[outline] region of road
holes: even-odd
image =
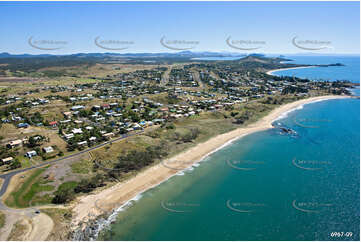
[[[169,75],[171,71],[172,67],[173,66],[169,66],[168,68],[164,73],[161,78],[161,82],[160,85],[162,86],[166,86],[166,85],[169,81]]]
[[[194,80],[199,84],[199,87],[202,91],[204,88],[204,87],[203,83],[200,78],[199,72],[196,70],[192,70],[192,75]]]
[[[23,172],[37,168],[39,168],[47,165],[56,163],[74,157],[99,148],[111,143],[124,139],[128,137],[136,135],[144,132],[143,130],[141,131],[133,134],[127,135],[122,135],[122,136],[105,142],[101,144],[99,144],[95,146],[81,151],[77,153],[66,156],[50,161],[49,161],[23,169],[17,170],[4,174],[0,175],[0,178],[4,180],[0,191],[0,198],[1,198],[6,191],[10,182],[11,178],[15,175]],[[0,199],[0,208],[0,209],[4,207]]]
[[[51,205],[45,206],[38,206],[20,209],[16,209],[8,207],[0,200],[0,209],[6,216],[6,222],[3,228],[0,228],[0,240],[6,240],[8,237],[15,223],[21,220],[28,219],[33,225],[31,232],[33,236],[29,238],[36,240],[42,240],[48,236],[53,228],[53,223],[51,218],[45,214],[39,214],[37,211],[42,208],[51,207]],[[3,181],[0,192],[0,198],[2,197],[7,190],[12,177],[17,174],[33,169],[56,163],[72,158],[93,150],[97,149],[106,145],[144,132],[143,129],[142,131],[127,135],[123,135],[120,137],[107,141],[103,143],[76,153],[53,160],[49,161],[23,169],[12,171],[8,173],[0,175]],[[46,233],[44,230],[44,223],[48,225],[51,223],[52,225],[47,226],[48,231]],[[43,233],[39,233],[40,229]],[[58,205],[54,207],[60,207]]]

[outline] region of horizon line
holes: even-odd
[[[27,52],[19,53],[13,53],[5,51],[1,52],[0,53],[0,54],[19,55],[43,55],[62,56],[78,54],[115,54],[119,55],[136,54],[177,54],[187,52],[196,54],[198,53],[202,53],[209,52],[217,54],[229,54],[250,55],[254,54],[269,55],[322,55],[360,55],[361,52],[355,53],[354,52],[350,53],[326,53],[304,52],[306,53],[298,52],[249,52],[251,53],[244,52],[220,51],[211,50],[197,51],[191,51],[187,50],[189,51],[166,51],[146,52],[142,51],[128,52],[123,52],[125,53],[119,52],[82,52],[60,53],[48,53],[50,52],[44,53],[25,53]]]

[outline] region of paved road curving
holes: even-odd
[[[21,217],[25,217],[29,218],[33,221],[35,221],[35,229],[32,233],[31,238],[37,240],[47,237],[52,229],[53,225],[50,226],[49,232],[40,235],[44,237],[33,237],[35,236],[39,236],[39,228],[44,232],[44,221],[48,224],[53,223],[52,219],[46,215],[37,213],[38,209],[44,208],[47,206],[37,206],[19,209],[10,208],[5,205],[0,199],[0,209],[5,213],[7,218],[7,222],[4,227],[0,229],[0,240],[5,240],[9,235],[11,229],[15,222]],[[144,132],[143,130],[134,134],[126,135],[122,135],[122,136],[76,153],[50,161],[46,162],[26,168],[9,172],[5,174],[0,175],[0,177],[4,180],[0,190],[0,198],[2,197],[7,190],[9,184],[12,177],[17,174],[33,169],[41,167],[68,159],[85,153],[109,144]],[[40,223],[40,228],[38,227]]]
[[[132,134],[127,135],[123,135],[120,137],[105,142],[101,144],[99,144],[95,146],[81,151],[77,153],[66,156],[50,161],[46,162],[26,168],[18,170],[12,171],[8,173],[0,175],[0,176],[4,181],[0,190],[0,198],[3,196],[7,189],[11,179],[14,175],[30,170],[41,167],[51,164],[66,160],[67,159],[72,158],[93,150],[97,149],[106,145],[126,138],[132,136],[145,132],[142,129],[142,131]],[[0,209],[4,208],[5,207],[0,200]]]

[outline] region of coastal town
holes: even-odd
[[[180,69],[171,69],[168,79],[165,83],[161,83],[166,68],[156,68],[149,70],[142,70],[114,75],[111,80],[80,84],[68,85],[41,86],[18,93],[5,94],[7,89],[3,89],[0,101],[1,105],[1,121],[3,129],[11,127],[18,136],[2,136],[2,146],[0,158],[3,171],[23,167],[61,156],[69,152],[91,147],[116,137],[139,130],[144,130],[155,125],[162,125],[181,119],[197,116],[207,112],[217,112],[234,110],[236,106],[252,102],[272,102],[274,97],[291,95],[301,97],[305,97],[319,93],[340,94],[348,94],[348,82],[311,82],[307,80],[283,78],[249,71],[233,71],[231,66],[222,66],[207,64],[189,64]],[[247,118],[234,112],[230,115],[240,122]]]
[[[0,165],[0,241],[221,241],[360,241],[360,140],[360,1],[249,1],[245,0],[187,1],[103,1],[10,1],[0,2]]]
[[[283,57],[269,58],[249,55],[239,60],[229,61],[197,61],[150,64],[111,64],[102,62],[83,67],[54,66],[29,69],[26,65],[18,69],[13,69],[11,65],[1,65],[0,114],[0,178],[3,178],[2,199],[3,206],[14,208],[25,208],[38,207],[44,213],[56,220],[62,219],[53,226],[50,239],[69,239],[70,234],[64,234],[72,220],[73,215],[72,208],[80,197],[114,185],[163,160],[171,157],[217,135],[241,128],[260,119],[280,105],[303,99],[329,95],[348,96],[353,84],[346,80],[333,82],[325,81],[315,81],[287,76],[275,76],[268,72],[274,69],[305,67],[305,65],[282,64]],[[19,233],[15,226],[5,234],[16,240]],[[69,206],[61,209],[56,208],[59,204]],[[55,205],[50,209],[47,205]]]

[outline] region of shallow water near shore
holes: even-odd
[[[312,80],[320,80],[318,79],[335,81],[336,80],[348,80],[355,83],[359,83],[360,71],[360,56],[345,56],[338,55],[334,56],[285,56],[293,61],[286,61],[285,63],[294,64],[308,64],[312,65],[341,63],[345,66],[314,67],[312,68],[297,69],[293,69],[273,72],[272,74],[277,75],[290,76],[294,76],[302,78],[308,78]]]
[[[119,213],[115,222],[109,229],[102,232],[99,240],[359,240],[359,215],[360,125],[360,101],[356,99],[330,100],[307,104],[288,114],[274,123],[280,126],[290,128],[297,133],[285,134],[278,128],[252,134],[238,140],[209,156],[192,169],[184,171],[182,176],[175,176],[158,186],[142,194],[142,198],[134,202],[132,206]],[[332,236],[333,232],[343,232],[343,236]]]

